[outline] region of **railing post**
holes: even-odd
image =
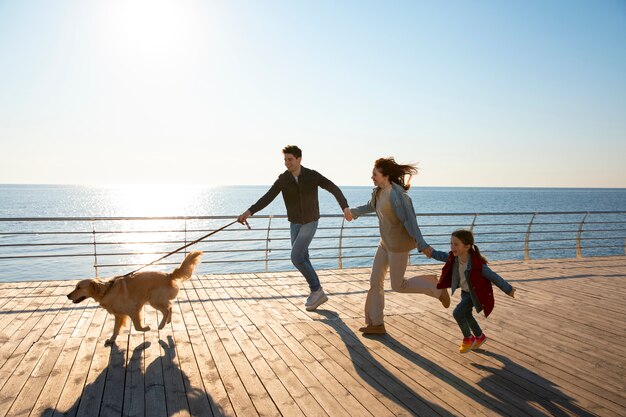
[[[474,213],[474,217],[472,223],[470,227],[470,231],[474,232],[473,231],[473,229],[475,225],[475,224],[478,214],[477,212],[475,215]]]
[[[184,244],[186,247],[187,243],[187,220],[185,217],[184,222]],[[187,248],[185,248],[184,253],[184,257],[186,257],[187,253]]]
[[[95,223],[92,223],[92,227],[93,245],[94,265],[95,272],[95,276],[98,277],[98,270],[97,251],[96,234],[95,227]]]
[[[343,233],[345,221],[344,217],[342,220],[339,238],[338,251],[338,269],[342,269],[342,247]]]
[[[268,223],[267,230],[266,238],[265,259],[265,272],[268,272],[269,252],[270,252],[269,245],[270,240],[269,236],[271,228],[271,222],[273,217],[271,214],[268,219]]]
[[[531,228],[534,221],[535,215],[536,217],[537,212],[534,212],[532,217],[529,223],[525,239],[524,248],[524,261],[526,261],[530,260],[529,251],[529,239],[531,231]]]
[[[576,242],[576,257],[580,259],[581,258],[583,257],[582,252],[582,248],[581,241],[583,228],[587,217],[590,213],[588,211],[583,217],[580,224],[579,225]]]

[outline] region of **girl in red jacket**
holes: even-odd
[[[445,263],[437,287],[438,289],[451,288],[452,295],[457,288],[461,287],[461,300],[454,310],[453,315],[461,330],[464,337],[459,349],[461,354],[477,349],[485,342],[486,337],[472,314],[472,308],[475,307],[477,312],[484,310],[485,318],[490,314],[494,306],[494,300],[492,284],[494,284],[509,296],[514,297],[515,289],[506,281],[487,266],[487,261],[480,253],[479,249],[474,243],[474,237],[471,231],[465,230],[457,230],[451,234],[451,251],[447,253],[434,250],[431,257]]]

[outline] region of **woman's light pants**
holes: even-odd
[[[381,245],[379,245],[373,263],[370,281],[370,288],[367,295],[365,306],[365,321],[366,325],[381,325],[384,321],[384,307],[385,303],[384,290],[384,281],[387,271],[389,270],[392,290],[401,293],[414,293],[425,294],[439,299],[442,290],[436,289],[437,279],[436,275],[424,275],[405,278],[405,274],[409,258],[409,252],[389,252]]]

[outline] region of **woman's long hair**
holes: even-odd
[[[460,229],[453,232],[452,236],[457,238],[464,244],[470,245],[470,252],[475,252],[478,257],[482,260],[484,264],[488,263],[487,259],[483,256],[481,254],[478,247],[474,243],[474,237],[472,232],[464,229]]]
[[[407,191],[410,187],[410,181],[413,175],[418,173],[417,167],[413,164],[398,164],[392,156],[388,158],[380,158],[375,161],[375,168],[385,176],[389,177],[390,182],[393,182],[401,186]],[[409,175],[408,181],[405,184],[405,176]]]

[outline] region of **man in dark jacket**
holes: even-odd
[[[281,174],[266,194],[262,197],[245,212],[238,217],[239,222],[244,223],[247,218],[269,205],[281,191],[284,200],[290,225],[291,242],[292,244],[291,261],[307,280],[311,292],[305,304],[306,311],[312,311],[328,300],[320,284],[319,279],[309,259],[308,248],[315,234],[320,216],[318,196],[318,186],[330,192],[336,199],[344,213],[346,220],[352,220],[351,213],[346,199],[339,188],[332,182],[316,171],[301,166],[302,152],[297,146],[290,145],[283,149],[284,161],[287,170]]]

